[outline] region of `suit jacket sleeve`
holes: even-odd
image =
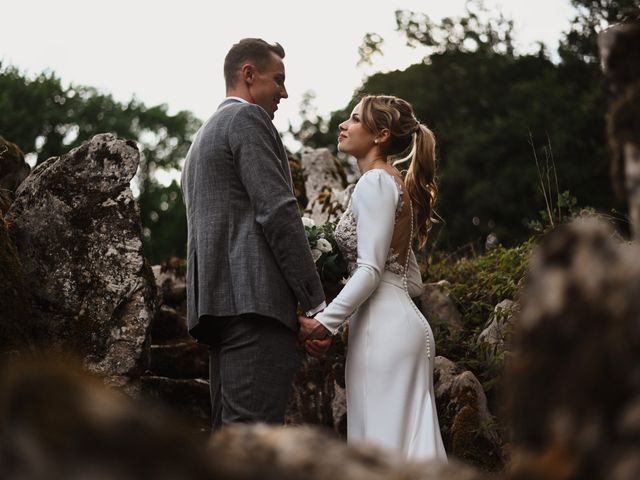
[[[229,141],[238,175],[250,199],[256,221],[261,227],[266,240],[285,279],[292,289],[303,310],[309,310],[324,302],[323,289],[310,250],[300,215],[299,208],[291,187],[289,173],[284,168],[279,137],[268,116],[263,109],[255,105],[247,105],[238,111],[229,125]]]

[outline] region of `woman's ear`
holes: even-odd
[[[385,128],[384,128],[376,135],[375,139],[377,144],[382,144],[387,143],[390,139],[390,133],[389,129]]]

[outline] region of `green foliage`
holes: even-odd
[[[501,377],[505,358],[508,352],[493,352],[488,345],[476,341],[478,335],[486,325],[496,304],[505,299],[516,300],[528,267],[528,262],[534,243],[534,239],[529,239],[521,245],[509,248],[499,245],[483,254],[467,258],[456,259],[450,256],[434,261],[427,268],[427,282],[434,282],[444,279],[451,283],[449,289],[462,314],[464,329],[458,330],[437,318],[429,318],[434,334],[438,354],[443,356],[472,371],[479,379],[487,393],[492,393],[494,387]]]
[[[564,191],[558,195],[555,205],[549,209],[539,211],[539,219],[529,221],[529,228],[536,233],[540,234],[545,233],[552,229],[555,225],[566,222],[570,219],[575,217],[579,214],[580,210],[577,206],[577,199],[568,191]]]
[[[533,239],[529,239],[520,245],[509,248],[499,245],[483,254],[473,257],[454,260],[453,256],[448,256],[440,260],[432,261],[427,270],[427,280],[433,282],[445,279],[451,283],[450,290],[460,308],[465,321],[465,328],[473,330],[482,327],[488,319],[495,305],[505,299],[516,299],[520,285],[526,272],[529,257],[533,244]]]
[[[300,116],[302,120],[300,127],[295,130],[291,124],[288,131],[305,146],[312,146],[316,147],[320,145],[327,146],[335,153],[334,141],[329,138],[329,129],[333,132],[337,131],[337,125],[330,129],[327,121],[318,115],[313,103],[315,99],[315,93],[312,91],[305,91],[303,95],[300,106]]]
[[[181,189],[177,182],[173,181],[168,187],[154,184],[138,199],[143,226],[144,250],[146,258],[153,264],[160,264],[169,257],[186,258],[187,224],[183,199]]]
[[[172,171],[178,170],[188,150],[192,137],[201,123],[190,112],[182,111],[170,116],[167,105],[147,106],[134,98],[125,103],[117,102],[111,95],[102,93],[92,87],[73,85],[63,86],[61,81],[53,72],[44,72],[32,78],[23,74],[16,67],[0,64],[0,135],[17,144],[29,158],[37,157],[37,164],[52,156],[59,156],[78,146],[97,133],[111,132],[122,138],[136,141],[141,152],[141,161],[137,176],[137,184],[139,188],[143,227],[153,235],[145,237],[145,250],[151,254],[151,262],[158,262],[168,255],[184,251],[184,233],[181,229],[184,222],[176,217],[182,215],[177,204],[169,210],[161,210],[163,195],[171,196],[176,187],[164,188],[158,184],[155,175],[159,170]],[[152,221],[153,211],[162,221]]]
[[[438,353],[473,371],[483,384],[488,393],[500,379],[503,365],[508,353],[503,351],[495,352],[490,345],[477,341],[478,334],[486,327],[496,305],[506,299],[517,301],[528,269],[528,264],[537,239],[559,225],[570,221],[586,213],[593,214],[590,209],[578,207],[576,198],[566,191],[558,195],[549,218],[549,210],[540,210],[540,219],[532,223],[537,233],[521,244],[510,248],[499,245],[481,254],[459,257],[454,254],[449,254],[440,258],[433,259],[425,266],[427,282],[436,282],[444,279],[450,283],[448,289],[462,316],[464,328],[460,330],[450,328],[449,324],[437,318],[429,318],[434,332]]]

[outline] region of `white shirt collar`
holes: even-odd
[[[234,96],[227,96],[225,99],[225,101],[231,99],[239,101],[243,103],[249,103],[248,101],[240,97]]]

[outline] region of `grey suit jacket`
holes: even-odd
[[[203,315],[226,316],[255,313],[278,319],[293,330],[297,329],[296,308],[298,301],[305,312],[324,302],[323,289],[312,258],[293,191],[287,156],[278,133],[266,112],[260,106],[227,99],[199,130],[188,153],[182,174],[181,185],[187,210],[188,232],[187,299],[189,331],[198,339],[203,330],[200,320]]]

